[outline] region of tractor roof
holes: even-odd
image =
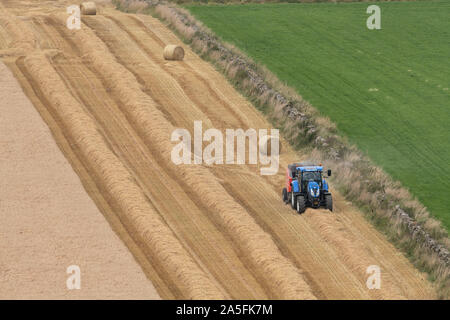
[[[300,166],[296,168],[298,169],[296,170],[305,171],[323,171],[323,167],[321,166],[306,166],[304,167]]]
[[[295,163],[288,165],[288,167],[290,170],[294,170],[294,169],[302,171],[323,171],[323,167],[322,166],[318,166],[310,163]]]

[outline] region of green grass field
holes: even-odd
[[[283,81],[294,88],[315,107],[337,124],[341,133],[367,153],[374,161],[405,186],[450,230],[450,80],[450,2],[446,1],[427,2],[375,2],[381,9],[381,30],[367,30],[366,25],[368,3],[270,4],[187,6],[191,13],[224,40],[234,44],[256,61],[263,64]]]

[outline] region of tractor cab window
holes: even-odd
[[[322,172],[316,171],[307,171],[302,173],[301,180],[302,190],[306,190],[307,186],[309,182],[314,181],[318,183],[320,187],[321,188],[322,188],[321,173]]]
[[[321,180],[321,173],[317,171],[313,172],[308,172],[308,171],[303,173],[303,178],[302,176],[303,181],[309,181],[307,182],[313,181],[320,182]]]

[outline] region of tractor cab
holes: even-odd
[[[321,186],[322,184],[322,169],[319,167],[315,168],[312,168],[308,170],[304,170],[304,168],[302,168],[298,171],[297,176],[301,184],[303,189],[307,188],[310,183],[315,183],[315,185],[317,185]]]

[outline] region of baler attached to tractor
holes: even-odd
[[[307,207],[317,208],[324,207],[331,211],[333,210],[332,197],[331,193],[329,192],[328,185],[323,174],[323,167],[320,165],[308,165],[300,163],[289,164],[286,173],[286,187],[283,188],[282,195],[283,200],[286,204],[290,203],[293,209],[297,210],[298,213],[303,213]],[[331,170],[327,170],[327,177],[331,176]]]

